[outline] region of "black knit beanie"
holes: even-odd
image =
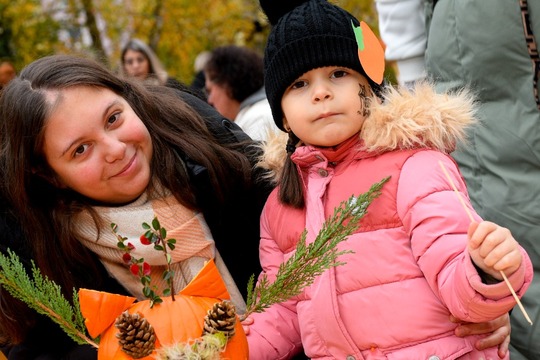
[[[328,66],[343,66],[357,71],[364,76],[365,74],[358,57],[358,46],[352,25],[359,26],[359,21],[345,10],[324,0],[260,0],[260,4],[272,27],[266,46],[264,59],[265,75],[265,88],[276,125],[283,131],[283,114],[281,108],[282,97],[287,87],[296,79],[306,72],[316,68]],[[374,91],[378,92],[380,86],[372,81],[366,76]]]

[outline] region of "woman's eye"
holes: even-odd
[[[293,83],[290,88],[293,89],[298,89],[303,87],[307,85],[307,82],[305,81],[297,81]]]
[[[74,152],[74,157],[80,156],[80,155],[84,154],[87,149],[89,145],[88,144],[84,144],[77,147]]]
[[[107,123],[108,121],[108,125],[112,125],[113,124],[119,119],[120,115],[119,113],[116,113],[112,115],[108,118]]]
[[[340,78],[345,76],[349,73],[347,71],[343,70],[337,70],[333,72],[332,75],[333,78]]]

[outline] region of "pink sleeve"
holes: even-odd
[[[250,360],[274,360],[291,358],[295,354],[299,352],[302,347],[296,309],[296,300],[290,300],[283,303],[275,304],[261,313],[256,313],[251,316],[255,322],[250,327],[249,335],[247,337],[249,346]],[[265,206],[261,219],[260,259],[263,270],[263,274],[267,275],[269,282],[274,280],[280,264],[284,261],[285,256],[271,236],[267,216],[268,212]]]
[[[510,291],[504,282],[491,285],[483,284],[474,266],[466,249],[467,243],[467,235],[470,219],[460,200],[440,166],[439,161],[443,163],[453,182],[476,221],[482,221],[470,203],[465,184],[457,167],[453,160],[444,154],[436,151],[421,151],[410,158],[404,165],[400,176],[397,200],[399,215],[403,222],[405,230],[410,236],[413,255],[432,289],[455,316],[465,321],[480,322],[493,319],[509,311],[516,303]],[[521,267],[509,279],[518,295],[522,297],[532,280],[532,266],[529,258],[523,249],[523,261]]]

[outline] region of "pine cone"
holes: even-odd
[[[208,334],[213,334],[219,331],[224,333],[229,338],[235,335],[235,327],[237,319],[235,308],[233,304],[229,301],[223,301],[218,303],[215,303],[212,309],[208,310],[206,317],[205,315],[204,324],[203,335]]]
[[[119,329],[119,333],[116,336],[119,340],[122,350],[128,355],[135,359],[142,358],[151,354],[155,348],[155,343],[156,339],[154,329],[140,313],[132,314],[125,311],[116,319],[115,326]]]

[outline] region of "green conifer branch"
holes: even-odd
[[[28,275],[23,265],[16,254],[8,248],[8,255],[0,254],[0,284],[14,297],[24,302],[31,308],[41,314],[49,317],[56,323],[78,344],[89,344],[97,348],[98,346],[95,342],[86,335],[86,329],[80,309],[78,295],[74,289],[73,306],[69,302],[62,293],[60,286],[43,276],[32,260],[31,265],[32,280]]]
[[[241,321],[254,312],[262,312],[273,304],[285,301],[299,294],[303,288],[311,285],[317,277],[330,268],[345,264],[337,260],[341,255],[354,252],[350,250],[338,251],[337,245],[344,240],[358,228],[360,219],[366,214],[369,204],[381,194],[382,186],[390,179],[388,177],[372,185],[367,192],[358,196],[351,196],[348,200],[344,201],[335,209],[333,214],[325,223],[313,243],[306,244],[306,230],[302,233],[294,255],[285,262],[280,265],[274,282],[270,283],[266,275],[262,275],[254,289],[254,274],[250,279],[248,284],[247,303],[246,313],[241,316]]]

